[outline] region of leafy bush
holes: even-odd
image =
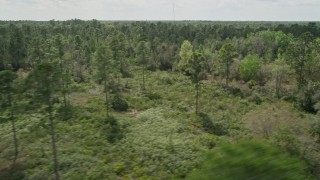
[[[234,145],[226,145],[216,149],[208,154],[202,165],[199,169],[192,172],[188,179],[196,180],[227,179],[262,179],[266,180],[277,179],[289,179],[293,180],[308,179],[312,179],[306,171],[307,167],[305,163],[298,159],[293,157],[288,154],[281,151],[272,146],[256,142],[244,142]]]
[[[320,83],[316,83],[310,82],[307,86],[301,89],[297,96],[298,102],[301,108],[305,111],[311,113],[317,113],[317,103],[320,102]]]
[[[155,92],[145,92],[144,95],[145,96],[151,100],[156,100],[161,99],[161,95]]]
[[[257,84],[255,80],[249,80],[251,81],[247,81],[249,82],[247,83],[249,88],[252,89],[255,85],[256,87],[256,83]]]
[[[199,121],[200,121],[203,128],[206,132],[217,135],[221,136],[222,135],[227,135],[228,133],[228,131],[221,125],[223,124],[218,123],[214,123],[210,117],[206,114],[204,113],[200,113],[199,116]]]
[[[120,128],[120,126],[117,119],[113,116],[108,116],[102,123],[102,131],[101,131],[103,135],[105,135],[110,143],[114,143],[119,140],[123,137],[122,132]]]
[[[239,66],[239,71],[241,79],[242,79],[245,81],[253,80],[257,80],[258,78],[258,74],[261,68],[261,62],[260,58],[256,55],[249,55],[242,61],[241,62]]]
[[[171,78],[169,74],[161,74],[157,77],[157,81],[163,83],[161,84],[165,84],[172,85],[174,83],[174,79],[172,77]]]
[[[244,97],[244,96],[240,88],[234,87],[225,87],[225,89],[228,93],[233,95],[236,96],[240,97]]]
[[[262,103],[263,101],[262,97],[257,93],[253,93],[252,96],[251,95],[248,99],[249,102],[252,102],[258,105]]]
[[[281,99],[288,102],[296,103],[297,101],[297,97],[293,94],[291,94],[287,93],[286,95],[282,96],[282,98]]]
[[[320,120],[316,120],[318,121],[313,122],[310,130],[311,135],[316,138],[318,143],[320,144]]]
[[[117,96],[113,99],[112,106],[112,108],[117,111],[124,112],[122,111],[127,111],[129,107],[129,106],[126,100],[121,97]]]
[[[144,96],[137,95],[135,96],[130,96],[128,97],[128,101],[130,105],[133,109],[141,110],[145,110],[155,106],[155,102],[150,100],[150,99]]]
[[[205,145],[196,142],[198,137],[197,135],[190,133],[191,129],[189,119],[179,116],[169,109],[156,108],[152,108],[139,113],[134,121],[131,121],[132,125],[128,127],[126,138],[122,139],[120,143],[116,144],[121,148],[116,154],[121,158],[127,157],[129,163],[126,168],[127,171],[132,172],[135,179],[157,179],[157,177],[161,177],[161,179],[173,179],[174,177],[181,178],[185,177],[196,165],[199,161],[199,158]],[[183,128],[185,130],[178,131]]]
[[[204,134],[200,136],[199,137],[199,142],[203,145],[209,149],[212,149],[217,146],[217,144],[215,136],[214,136],[210,134]]]
[[[17,163],[15,165],[15,168],[9,168],[1,169],[0,174],[1,179],[4,178],[2,179],[14,180],[25,179],[26,177],[25,172],[24,174],[22,170],[26,167],[22,167],[25,165]]]
[[[67,120],[72,118],[74,116],[76,109],[70,105],[67,105],[66,107],[62,105],[63,106],[58,107],[57,112],[57,116],[58,114],[59,119],[63,120]]]

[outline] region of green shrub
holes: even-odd
[[[218,123],[214,123],[210,117],[206,114],[204,113],[200,113],[199,116],[199,121],[200,121],[203,128],[206,132],[220,136],[223,135],[227,135],[228,133],[228,131],[221,125],[223,124]]]
[[[103,119],[102,124],[98,125],[102,127],[101,131],[102,135],[106,136],[106,137],[110,143],[114,143],[122,138],[123,136],[120,126],[117,119],[113,116],[108,116],[104,121]]]
[[[300,154],[299,149],[299,143],[296,136],[295,135],[293,130],[287,127],[283,128],[280,128],[272,137],[272,142],[276,145],[284,149],[291,154],[295,155],[299,155]]]
[[[112,106],[112,108],[117,111],[124,112],[122,111],[127,111],[129,107],[129,106],[126,100],[121,97],[117,96],[113,99]]]
[[[263,101],[262,97],[257,93],[253,93],[248,99],[248,101],[254,103],[258,105],[262,103]]]
[[[151,100],[156,100],[161,99],[161,95],[157,93],[153,92],[146,92],[145,91],[144,96],[150,99]]]
[[[256,55],[249,55],[243,60],[242,60],[239,66],[239,71],[241,79],[242,79],[245,81],[254,80],[258,80],[258,74],[261,68],[261,62],[260,58]]]
[[[292,92],[291,94],[287,93],[288,94],[283,95],[281,99],[288,102],[295,103],[297,102],[297,98]]]
[[[157,81],[162,83],[163,84],[172,85],[174,82],[173,78],[168,74],[161,74],[157,77]]]
[[[310,131],[311,135],[317,139],[316,142],[320,144],[320,120],[318,120],[312,123]]]
[[[59,118],[59,119],[63,120],[67,120],[72,118],[74,115],[76,111],[76,109],[70,105],[68,105],[65,107],[64,105],[60,105],[62,106],[59,106],[57,110],[57,114]]]
[[[0,179],[15,180],[25,179],[27,178],[25,173],[22,171],[27,167],[24,167],[25,165],[19,163],[15,163],[15,168],[6,167],[8,168],[2,168],[0,172]]]
[[[247,83],[249,88],[252,89],[255,85],[256,87],[256,83],[257,84],[255,80],[249,80],[251,81],[247,81],[249,82]]]
[[[306,171],[307,167],[304,162],[283,152],[272,146],[256,142],[245,142],[234,145],[226,145],[216,149],[209,153],[208,154],[202,165],[199,169],[192,172],[188,179],[195,180],[230,179],[258,179],[262,180],[283,179],[297,180],[304,179],[312,179],[310,175]]]
[[[209,149],[212,149],[217,146],[217,142],[216,141],[215,136],[208,134],[203,134],[203,135],[199,137],[199,140],[200,144],[201,144]]]
[[[317,103],[320,102],[320,83],[314,83],[310,82],[306,87],[302,88],[298,94],[297,98],[300,106],[304,111],[311,113],[317,113]]]
[[[130,105],[133,109],[141,110],[145,110],[155,106],[155,102],[150,100],[150,99],[144,96],[138,95],[134,96],[130,96],[128,97],[128,101]]]
[[[241,90],[242,89],[240,89],[236,87],[225,87],[225,90],[230,94],[234,96],[243,97],[244,96]]]

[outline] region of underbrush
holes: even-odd
[[[121,79],[121,92],[111,93],[110,116],[106,118],[103,90],[101,86],[87,84],[79,85],[80,90],[69,95],[70,106],[64,108],[61,104],[54,107],[54,117],[57,124],[57,141],[59,164],[59,170],[63,179],[162,179],[185,178],[194,169],[198,167],[203,154],[227,144],[253,139],[263,139],[291,153],[302,157],[308,162],[313,174],[318,174],[319,160],[319,134],[317,128],[317,116],[306,114],[296,109],[291,102],[287,102],[268,96],[268,92],[255,85],[251,89],[248,85],[234,84],[229,89],[214,81],[202,81],[201,86],[199,104],[200,113],[195,116],[195,90],[189,78],[179,73],[158,71],[154,72],[146,71],[146,88],[141,90],[141,72],[137,71],[133,76]],[[13,151],[10,122],[4,119],[0,124],[1,139],[0,146],[0,174],[7,179],[41,179],[50,175],[53,170],[48,117],[42,113],[44,109],[40,108],[23,114],[17,114],[17,126],[20,151],[15,171],[10,170]]]

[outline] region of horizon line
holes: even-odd
[[[75,20],[88,21],[96,20],[99,21],[119,22],[162,22],[195,22],[199,21],[206,22],[320,22],[320,20],[204,20],[198,19],[200,20],[187,20],[189,19],[181,20],[167,20],[163,19],[155,20],[157,19],[151,20],[141,20],[143,19],[130,20],[120,19],[116,20],[98,19],[92,18],[94,19],[84,19],[76,18],[73,18],[64,20],[58,19],[41,20],[23,19],[14,19],[16,20],[9,19],[3,20],[5,19],[0,19],[0,21],[24,21],[43,22],[55,21],[59,22]]]

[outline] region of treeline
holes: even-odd
[[[179,48],[184,40],[188,40],[196,47],[200,45],[210,48],[212,51],[220,49],[224,41],[233,41],[237,46],[240,55],[245,56],[250,52],[258,53],[261,57],[265,52],[269,48],[274,58],[277,54],[277,46],[275,41],[275,35],[269,32],[282,32],[287,35],[291,34],[296,38],[306,32],[310,32],[314,39],[320,36],[320,30],[316,23],[300,24],[268,24],[258,26],[254,24],[246,23],[235,25],[230,25],[203,23],[198,23],[149,22],[125,22],[103,23],[96,20],[88,21],[74,20],[61,22],[57,21],[43,22],[1,22],[0,32],[1,44],[0,70],[11,68],[14,70],[32,68],[35,64],[33,56],[41,57],[39,53],[43,53],[50,44],[54,36],[60,35],[64,37],[63,47],[65,51],[72,51],[75,47],[77,42],[88,58],[92,54],[101,43],[105,42],[107,38],[118,32],[124,33],[126,42],[126,55],[132,57],[134,54],[134,47],[142,40],[148,42],[151,50],[156,61],[160,63],[159,68],[166,70],[171,69],[174,61],[178,59],[178,54]],[[161,58],[159,55],[166,56]],[[271,45],[273,47],[265,47]],[[34,49],[37,49],[36,53]]]

